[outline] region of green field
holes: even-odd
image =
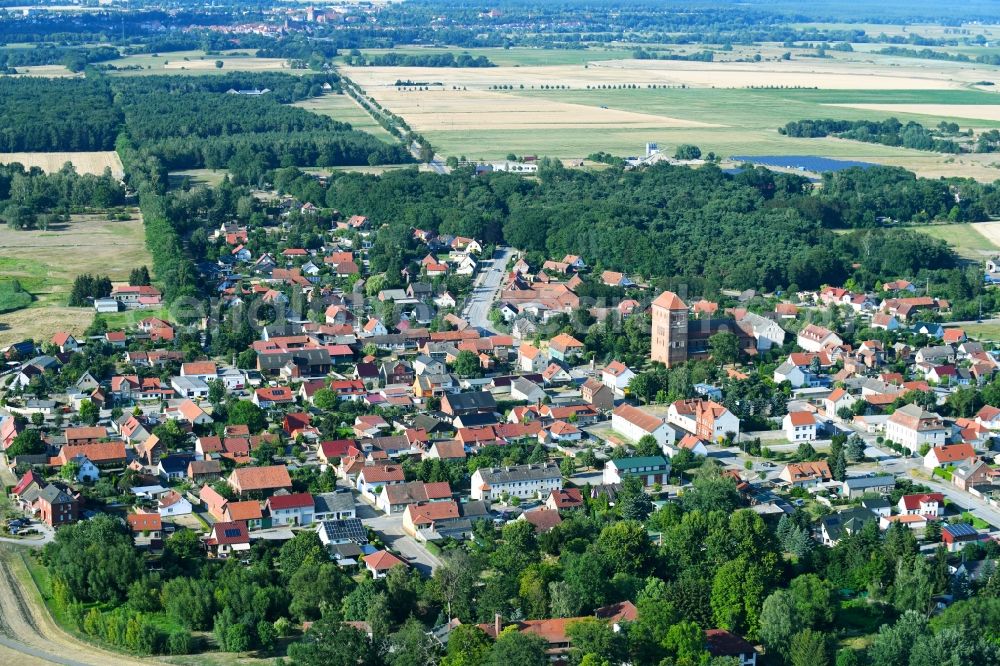
[[[294,105],[318,114],[328,116],[338,121],[349,123],[355,129],[369,133],[387,142],[396,142],[395,138],[379,124],[347,94],[326,94],[320,97],[301,101],[294,104]]]
[[[647,141],[658,142],[662,151],[681,143],[692,143],[724,157],[736,154],[765,155],[812,154],[926,168],[930,175],[949,175],[962,169],[954,156],[837,139],[804,139],[781,136],[776,130],[791,120],[830,117],[852,120],[888,118],[892,116],[934,124],[946,118],[940,118],[825,106],[832,103],[933,103],[1000,104],[1000,95],[970,91],[868,91],[764,90],[699,88],[653,89],[646,88],[615,90],[517,90],[507,94],[630,111],[716,124],[720,127],[604,130],[597,132],[588,128],[555,128],[541,132],[534,130],[465,130],[457,133],[444,130],[424,132],[428,139],[442,154],[500,158],[509,152],[579,158],[601,149],[619,155],[638,155]],[[968,128],[970,120],[948,119]],[[982,177],[988,181],[1000,176],[986,172]],[[996,123],[975,121],[977,126],[1000,125]],[[941,174],[929,173],[939,167]]]
[[[945,241],[954,248],[959,255],[971,260],[979,261],[1000,250],[995,244],[970,225],[966,224],[948,224],[946,225],[930,225],[911,227],[916,231]]]
[[[961,327],[970,338],[982,341],[1000,341],[1000,323],[977,323],[975,324],[966,324]]]
[[[256,58],[252,49],[241,50],[226,51],[216,55],[209,55],[202,51],[181,51],[156,54],[143,54],[131,55],[109,61],[105,63],[120,68],[138,65],[144,69],[138,70],[112,71],[108,73],[117,76],[127,76],[161,74],[186,75],[217,75],[235,71],[279,71],[290,74],[300,74],[311,73],[308,69],[289,69],[286,59],[274,58]],[[223,68],[216,68],[215,63],[218,59],[223,62]]]
[[[632,49],[609,47],[597,47],[585,49],[553,49],[520,47],[516,48],[476,48],[472,49],[420,47],[401,47],[392,49],[361,49],[362,54],[377,55],[389,52],[406,55],[415,54],[435,54],[452,53],[456,55],[466,53],[477,57],[484,56],[498,66],[544,66],[584,64],[591,61],[625,59],[632,57]],[[401,73],[405,73],[405,68],[400,68]]]

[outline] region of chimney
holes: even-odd
[[[494,626],[495,636],[499,636],[501,632],[502,628],[502,619],[500,613],[495,613]]]

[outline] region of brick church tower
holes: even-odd
[[[651,360],[664,363],[668,368],[685,362],[688,358],[688,309],[684,302],[675,293],[667,291],[659,295],[653,302],[651,308],[652,337],[651,346]]]

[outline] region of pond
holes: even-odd
[[[788,155],[786,156],[732,156],[731,160],[737,162],[748,162],[758,165],[764,166],[788,168],[820,173],[828,171],[837,171],[853,167],[869,168],[877,164],[850,160],[840,160],[817,156],[803,155]]]

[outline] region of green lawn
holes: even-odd
[[[911,227],[910,229],[932,237],[943,240],[953,247],[959,255],[969,259],[979,261],[983,260],[984,256],[1000,250],[997,246],[969,224],[946,224]]]
[[[976,340],[985,341],[1000,341],[1000,324],[994,323],[978,323],[963,325],[962,328],[968,336]]]
[[[326,115],[337,121],[351,124],[354,129],[367,132],[387,142],[396,142],[395,138],[379,124],[347,94],[330,94],[297,102],[292,106],[297,106],[321,115]]]

